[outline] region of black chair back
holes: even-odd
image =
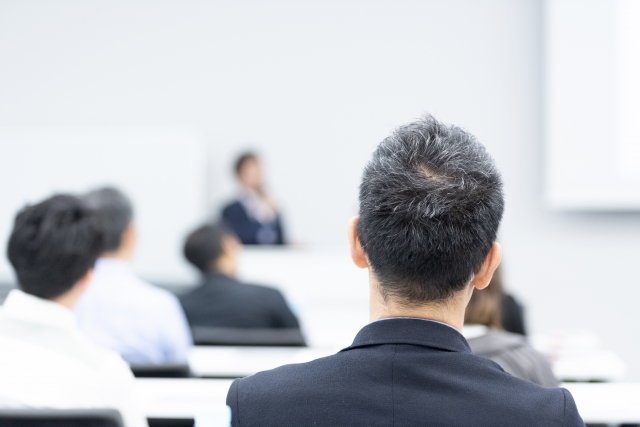
[[[301,347],[307,346],[305,340],[299,328],[274,328],[270,329],[264,328],[236,328],[196,326],[191,328],[195,345],[213,345],[236,346],[278,346]]]
[[[43,409],[30,409],[0,409],[0,426],[5,427],[123,427],[123,422],[120,414],[117,410],[109,409],[83,409],[65,410]]]
[[[136,378],[187,378],[191,377],[190,369],[188,364],[172,364],[150,365],[138,365],[134,364],[129,367]]]

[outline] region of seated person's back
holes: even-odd
[[[234,327],[245,328],[297,328],[299,324],[295,316],[289,308],[283,296],[278,290],[267,287],[242,283],[235,279],[238,254],[241,246],[234,234],[223,223],[201,226],[187,237],[184,249],[185,258],[203,274],[202,283],[195,289],[181,296],[180,299],[190,326]]]
[[[191,335],[183,312],[177,298],[168,291],[158,288],[140,279],[134,274],[129,265],[136,243],[136,234],[133,222],[133,210],[130,202],[121,192],[112,188],[104,188],[85,195],[85,201],[101,215],[105,234],[105,251],[97,262],[92,284],[79,301],[75,309],[81,329],[96,343],[117,352],[129,363],[140,364],[186,363],[191,341]]]
[[[0,408],[44,408],[67,409],[108,408],[119,410],[127,427],[147,425],[135,403],[133,376],[127,364],[116,354],[100,348],[85,337],[78,328],[72,308],[90,282],[94,264],[102,249],[103,236],[99,217],[79,199],[72,196],[55,196],[43,202],[26,208],[18,214],[8,245],[8,257],[15,270],[20,289],[11,291],[0,311]]]
[[[381,143],[365,169],[360,190],[360,216],[351,221],[348,234],[353,262],[361,268],[369,267],[371,323],[360,331],[351,346],[335,355],[307,363],[285,366],[234,381],[227,396],[227,403],[232,409],[232,426],[458,426],[548,426],[566,427],[583,426],[570,392],[560,388],[548,389],[511,376],[490,360],[473,355],[462,333],[465,308],[473,292],[487,286],[501,259],[501,247],[495,241],[503,210],[502,182],[491,158],[473,136],[454,126],[445,126],[430,116],[421,121],[402,127]]]
[[[549,362],[529,344],[523,335],[508,332],[503,329],[501,318],[502,312],[503,290],[501,268],[499,267],[496,271],[489,286],[481,292],[474,292],[465,312],[465,325],[463,332],[474,354],[490,359],[497,363],[507,372],[519,378],[528,380],[546,387],[556,387],[558,382],[553,373]]]

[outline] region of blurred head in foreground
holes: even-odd
[[[37,204],[23,208],[15,218],[14,226],[9,239],[7,254],[16,274],[20,288],[23,292],[37,297],[62,303],[70,308],[74,305],[77,299],[89,284],[95,262],[103,248],[103,233],[99,215],[81,199],[70,195],[56,195]]]
[[[481,289],[487,286],[501,259],[501,248],[495,241],[503,210],[502,181],[492,159],[475,137],[458,127],[442,124],[431,116],[399,128],[379,145],[364,170],[359,196],[360,204],[359,217],[352,220],[348,229],[352,257],[357,266],[370,268],[372,318],[416,314],[426,307],[431,307],[433,313],[441,313],[442,320],[461,328],[464,318],[464,310],[474,289]]]
[[[222,222],[213,224],[203,225],[189,234],[185,242],[184,249],[184,256],[190,263],[204,274],[208,274],[217,272],[232,277],[236,276],[237,270],[238,256],[241,246],[240,242],[233,232]]]
[[[92,191],[86,194],[84,198],[88,206],[96,210],[100,216],[104,231],[105,236],[104,251],[100,256],[126,260],[130,260],[135,250],[137,239],[137,234],[133,222],[133,208],[131,203],[127,196],[117,189],[111,187],[107,187]]]
[[[245,152],[238,157],[235,163],[234,168],[236,177],[241,186],[247,189],[254,191],[258,193],[262,193],[264,184],[263,178],[263,174],[260,160],[258,156],[255,152]]]

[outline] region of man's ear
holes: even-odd
[[[366,255],[357,235],[357,231],[358,217],[353,217],[349,222],[347,232],[350,247],[350,251],[352,259],[355,265],[361,268],[367,268],[369,265]]]
[[[494,242],[481,267],[472,280],[471,285],[477,289],[485,289],[489,284],[495,271],[501,262],[502,254],[502,250],[500,244],[496,242]]]

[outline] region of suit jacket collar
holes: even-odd
[[[471,353],[470,347],[462,334],[451,326],[435,321],[416,318],[390,318],[372,322],[360,330],[356,336],[352,345],[342,351],[360,347],[385,344],[410,344],[440,349],[445,351]]]

